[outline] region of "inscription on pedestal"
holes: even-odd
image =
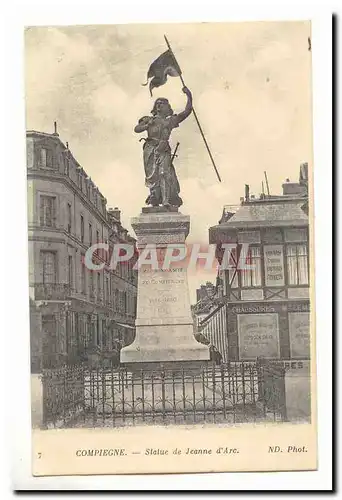
[[[188,316],[189,322],[191,322],[189,297],[187,285],[186,270],[181,268],[172,268],[166,271],[160,270],[142,269],[139,274],[138,291],[138,319],[150,318],[152,325],[154,318],[163,319],[167,322],[168,318]]]
[[[155,251],[155,261],[150,257],[143,254],[146,260],[138,272],[138,280],[136,334],[134,342],[121,350],[120,359],[122,363],[130,363],[136,366],[140,363],[181,362],[187,361],[195,362],[208,361],[210,356],[208,346],[197,342],[194,335],[186,268],[182,267],[182,263],[175,260],[171,263],[165,264],[165,257],[168,243],[171,241],[178,246],[184,245],[185,239],[189,231],[189,218],[177,212],[156,211],[156,213],[144,213],[139,217],[133,219],[132,224],[137,236],[137,245],[142,254],[150,244]]]

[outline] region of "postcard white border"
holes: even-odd
[[[329,369],[332,358],[331,333],[331,278],[331,187],[332,183],[331,152],[331,94],[332,78],[331,55],[331,13],[328,7],[302,5],[297,2],[286,2],[286,6],[275,3],[264,4],[245,2],[233,6],[228,3],[186,4],[174,0],[167,15],[157,2],[133,2],[126,2],[119,6],[110,2],[87,5],[82,2],[59,1],[55,4],[25,5],[8,4],[4,26],[5,80],[2,79],[6,118],[4,131],[5,173],[2,196],[3,236],[2,261],[5,267],[5,278],[3,288],[6,297],[3,336],[7,338],[3,357],[7,363],[4,376],[6,384],[6,420],[3,424],[12,449],[12,487],[22,489],[151,489],[166,490],[179,489],[204,490],[209,489],[250,490],[329,489],[331,474],[331,374]],[[218,474],[133,476],[111,476],[36,478],[31,477],[30,456],[31,441],[29,387],[28,283],[25,154],[23,140],[25,130],[24,111],[23,60],[23,42],[22,29],[24,25],[51,24],[84,24],[157,21],[264,20],[285,20],[311,19],[313,34],[314,132],[316,281],[316,322],[318,362],[317,373],[319,444],[319,470],[311,472],[261,473],[234,473]]]

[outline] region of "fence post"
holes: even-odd
[[[279,385],[280,394],[279,403],[280,412],[282,420],[283,421],[287,421],[287,417],[286,396],[286,387],[285,382],[286,370],[284,366],[281,366],[279,370],[280,374]]]
[[[258,401],[264,402],[265,400],[265,393],[264,395],[265,387],[265,379],[264,381],[265,376],[265,372],[266,362],[265,358],[261,357],[258,357],[256,363],[257,372],[258,384]]]

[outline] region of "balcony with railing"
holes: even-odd
[[[70,297],[72,289],[69,284],[65,283],[37,283],[33,285],[34,291],[34,296],[35,300],[64,300]]]

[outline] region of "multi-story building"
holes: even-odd
[[[115,270],[106,265],[103,271],[88,270],[84,260],[87,249],[95,243],[107,243],[111,249],[115,243],[120,242],[134,245],[135,241],[121,225],[119,209],[106,210],[106,199],[60,139],[57,132],[51,134],[33,131],[27,131],[28,222],[31,344],[32,371],[38,372],[45,367],[54,367],[83,360],[118,359],[118,352],[123,344],[130,343],[134,334],[137,287],[137,273],[133,269],[132,261],[119,264]],[[110,253],[99,249],[94,257],[99,262],[108,263]]]
[[[249,189],[246,185],[245,197],[240,199],[241,205],[237,208],[225,207],[219,224],[210,228],[209,233],[210,243],[217,245],[217,257],[221,265],[224,252],[223,243],[228,244],[231,252],[229,264],[231,268],[227,269],[227,262],[221,267],[226,267],[218,272],[223,285],[223,296],[220,304],[201,321],[200,330],[221,353],[224,361],[254,360],[258,357],[287,360],[309,360],[310,353],[309,247],[308,206],[308,164],[301,164],[299,182],[294,183],[287,180],[283,185],[283,195],[275,196],[262,194],[258,199],[249,195]]]

